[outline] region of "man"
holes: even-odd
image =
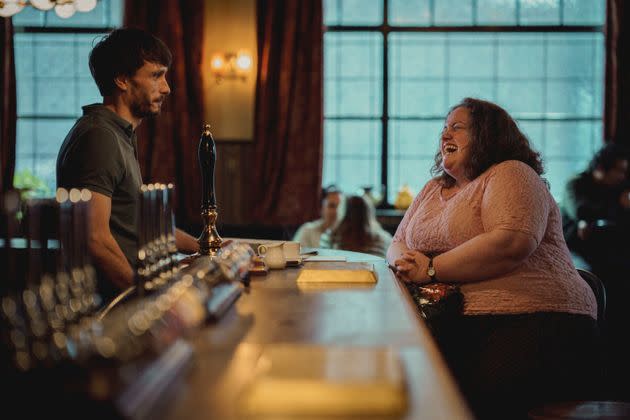
[[[142,180],[137,155],[137,140],[135,131],[144,118],[158,115],[163,102],[171,92],[165,76],[172,59],[170,51],[162,41],[140,29],[118,29],[101,39],[92,50],[89,59],[90,70],[103,98],[103,103],[84,106],[83,113],[65,138],[57,158],[57,186],[68,188],[88,188],[92,193],[92,201],[88,250],[99,275],[99,291],[105,302],[134,284],[134,269],[137,257],[138,222],[137,217],[138,196]],[[195,238],[177,229],[176,242],[181,252],[195,252],[199,249]]]
[[[323,232],[332,227],[337,221],[339,207],[342,201],[342,193],[333,184],[323,190],[322,197],[321,218],[317,220],[304,223],[297,231],[294,236],[293,241],[299,241],[302,247],[320,247],[320,238]]]
[[[630,268],[627,262],[630,256],[630,250],[627,237],[630,232],[630,191],[627,186],[628,160],[625,150],[618,145],[612,143],[603,147],[592,159],[587,170],[581,173],[569,181],[566,186],[562,204],[564,235],[569,248],[585,260],[591,266],[585,267],[594,271],[601,276],[608,274],[614,266],[611,275],[615,273],[620,266]]]

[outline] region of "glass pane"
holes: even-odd
[[[559,0],[520,0],[520,24],[527,25],[555,25],[560,24],[560,15]]]
[[[516,25],[516,0],[477,0],[477,23],[481,25]]]
[[[548,58],[547,63],[548,67],[547,72],[548,76],[554,78],[567,78],[571,77],[592,79],[594,70],[593,61],[595,54],[595,47],[599,42],[595,41],[593,34],[568,33],[566,34],[548,34]]]
[[[324,0],[323,5],[324,25],[381,25],[383,22],[383,0]]]
[[[434,3],[435,5],[435,25],[456,25],[467,26],[473,24],[473,10],[472,6],[473,2],[472,0],[441,0]]]
[[[446,102],[447,96],[445,95],[446,85],[443,80],[405,80],[397,81],[395,80],[390,83],[390,97],[389,108],[391,116],[415,117],[422,116],[441,116],[445,114],[449,106]]]
[[[377,120],[330,120],[326,119],[324,129],[324,159],[323,184],[327,185],[332,183],[336,184],[346,192],[353,193],[363,186],[368,185],[379,185],[381,169],[380,159],[381,141],[381,122]]]
[[[498,61],[497,65],[499,78],[504,79],[538,79],[543,78],[545,74],[544,59],[544,34],[512,34],[500,33],[498,36]]]
[[[448,37],[444,34],[420,33],[415,34],[393,33],[388,37],[389,45],[389,75],[394,79],[415,77],[428,78],[426,77],[443,78],[447,66],[447,41]]]
[[[37,34],[35,38],[34,48],[36,53],[35,62],[35,66],[38,70],[37,75],[42,78],[57,77],[73,77],[76,73],[76,62],[77,58],[74,53],[75,51],[75,37],[71,34]]]
[[[388,4],[389,8],[388,13],[389,24],[395,26],[428,26],[431,22],[431,17],[430,0],[390,0]]]
[[[62,115],[75,116],[80,115],[80,106],[87,103],[100,102],[101,98],[91,76],[87,62],[93,39],[99,34],[61,34],[40,33],[36,34],[15,34],[15,41],[17,88],[17,107],[19,116],[39,114],[58,116]]]
[[[447,37],[443,34],[392,34],[389,39],[389,50],[390,56],[389,67],[389,113],[393,116],[442,116],[447,108],[446,97],[445,69],[447,68]]]
[[[439,142],[441,130],[445,120],[441,118],[432,120],[391,120],[389,123],[389,146],[388,150],[389,158],[393,160],[408,158],[428,159],[432,160],[439,147]]]
[[[543,121],[537,121],[517,120],[518,125],[520,129],[527,137],[530,142],[530,146],[535,150],[540,153],[544,156],[544,150],[545,146],[544,137],[544,133],[546,125]]]
[[[544,83],[542,80],[538,81],[530,81],[525,80],[521,81],[501,81],[498,86],[497,93],[497,102],[512,114],[515,118],[524,117],[542,117],[544,113]]]
[[[378,33],[343,33],[327,32],[324,38],[325,51],[324,70],[324,85],[325,97],[324,110],[326,116],[380,116],[382,112],[382,35]]]
[[[460,81],[461,80],[453,80],[449,83],[448,104],[448,109],[460,102],[464,98],[469,97],[492,101],[495,102],[495,88],[496,84],[489,78],[487,79],[472,79]],[[446,110],[443,115],[446,116]]]
[[[457,33],[459,34],[452,34],[449,38],[448,53],[448,66],[449,76],[453,78],[472,77],[492,77],[494,73],[496,47],[494,34]]]
[[[35,83],[34,78],[18,77],[16,86],[17,108],[17,115],[32,115],[35,111]]]
[[[44,156],[42,155],[56,156],[63,141],[75,122],[75,118],[70,118],[68,119],[43,119],[35,121],[35,132],[36,154]]]
[[[97,87],[92,79],[79,78],[77,82],[78,84],[78,106],[80,107],[91,104],[99,102],[100,103],[103,99],[99,92]],[[81,109],[76,109],[71,110],[78,114],[82,113]]]
[[[18,79],[25,78],[31,78],[36,74],[35,69],[35,62],[36,50],[34,44],[34,35],[30,34],[19,33],[14,35],[14,49],[16,76]]]
[[[35,125],[34,120],[28,119],[22,119],[18,118],[16,128],[16,157],[18,160],[22,157],[27,157],[32,158],[36,150],[35,145]]]
[[[374,158],[380,155],[382,134],[381,131],[381,124],[374,121],[350,120],[338,120],[335,125],[334,135],[337,140],[338,148],[336,154],[340,157],[351,157]]]
[[[68,78],[56,78],[54,79],[38,78],[35,83],[35,89],[37,93],[35,111],[38,115],[69,116],[76,115],[79,109],[75,92],[77,87],[76,79]]]
[[[563,117],[567,118],[593,115],[595,110],[595,105],[594,97],[596,92],[592,91],[594,87],[590,80],[578,79],[570,79],[568,80],[549,80],[546,87],[547,95],[546,110],[548,114],[552,114],[556,117]],[[601,93],[601,86],[598,92]]]
[[[595,126],[600,126],[599,122],[585,121],[551,121],[547,123],[547,135],[544,153],[547,158],[558,158],[578,160],[588,160],[595,153],[596,149],[601,143],[601,138],[599,138],[599,133]]]
[[[563,5],[563,23],[566,25],[604,25],[605,21],[605,0],[564,0]]]

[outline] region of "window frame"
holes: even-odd
[[[477,25],[477,0],[472,0],[472,24],[463,26],[455,25],[435,25],[435,2],[440,0],[429,0],[430,16],[429,26],[398,26],[389,24],[389,0],[382,0],[383,4],[383,23],[379,25],[323,25],[323,33],[377,32],[382,34],[382,112],[380,117],[382,142],[381,147],[381,167],[380,182],[382,186],[382,200],[377,209],[393,209],[393,204],[388,201],[389,193],[388,175],[389,171],[388,163],[389,157],[389,121],[431,121],[445,116],[389,117],[389,35],[393,33],[429,33],[433,32],[446,33],[464,32],[475,33],[604,33],[604,25],[564,25],[564,0],[559,0],[558,6],[560,25],[521,25],[519,9],[521,0],[515,0],[516,25]],[[535,122],[560,121],[577,122],[593,122],[602,120],[602,117],[568,117],[564,118],[542,117],[519,117],[518,121]],[[328,117],[324,115],[323,120],[342,121],[365,120],[379,120],[379,117],[345,116],[336,116]]]
[[[17,36],[24,34],[67,34],[71,35],[90,34],[107,34],[118,27],[112,25],[112,2],[109,0],[99,0],[105,9],[104,13],[107,17],[107,22],[110,26],[103,25],[99,26],[75,26],[71,25],[65,26],[47,26],[48,19],[55,10],[39,11],[42,15],[42,23],[38,26],[31,25],[13,24],[13,30],[14,44]],[[16,108],[16,126],[19,125],[20,120],[33,122],[45,120],[59,120],[74,121],[81,116],[79,110],[72,114],[66,113],[38,113],[35,109],[30,113],[19,113],[19,104]],[[28,169],[37,175],[36,167],[39,161],[49,158],[49,154],[45,153],[39,154],[33,147],[33,151],[26,157],[32,161],[32,165]],[[16,86],[19,82],[20,74],[16,72]],[[16,169],[18,166],[18,156],[16,153]],[[16,142],[21,139],[16,136]],[[16,143],[16,152],[19,147]],[[20,98],[15,98],[19,102]]]

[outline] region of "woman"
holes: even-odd
[[[325,248],[330,248],[347,250],[372,254],[377,256],[384,257],[390,244],[392,239],[391,235],[382,228],[375,218],[375,211],[372,205],[362,196],[349,196],[345,203],[345,209],[343,217],[337,225],[331,230],[326,231],[320,238],[320,247]]]
[[[541,175],[543,167],[539,154],[532,150],[527,139],[507,112],[493,103],[467,97],[449,112],[442,132],[433,170],[435,177],[426,184],[407,211],[387,252],[387,258],[401,280],[420,284],[436,281],[458,284],[464,296],[463,315],[457,323],[436,338],[447,361],[476,414],[481,418],[492,417],[515,418],[536,403],[568,397],[579,398],[596,373],[597,348],[596,303],[593,293],[574,268],[563,235],[559,210]]]

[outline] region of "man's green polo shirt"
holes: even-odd
[[[83,107],[83,116],[79,118],[64,140],[57,158],[57,186],[67,188],[84,188],[111,197],[112,202],[109,226],[112,234],[133,268],[136,264],[138,241],[138,198],[142,180],[137,155],[137,140],[132,124],[101,104],[93,104]],[[103,284],[102,291],[105,299],[118,293],[111,285]]]

